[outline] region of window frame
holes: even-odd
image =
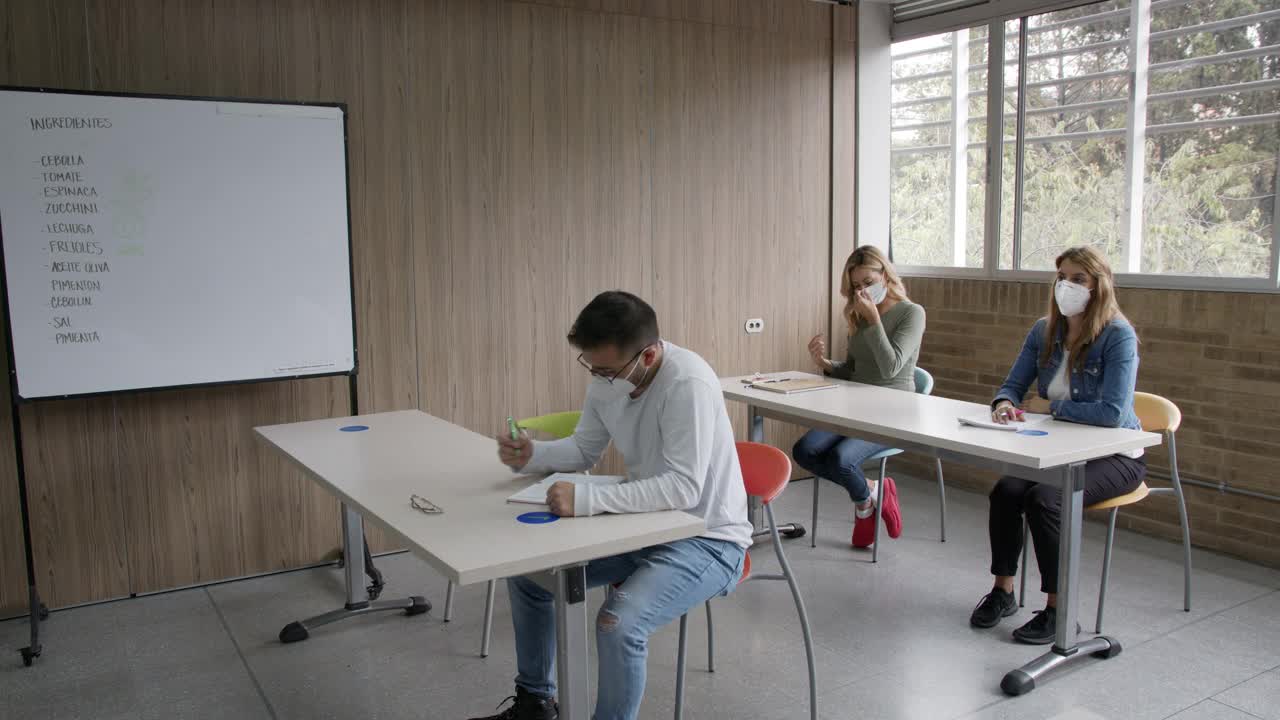
[[[1126,114],[1125,201],[1126,216],[1121,248],[1122,259],[1115,273],[1117,286],[1135,288],[1280,294],[1280,151],[1277,155],[1276,185],[1273,189],[1272,237],[1268,277],[1226,277],[1134,272],[1141,262],[1140,244],[1130,239],[1143,228],[1143,192],[1146,181],[1146,153],[1127,151],[1134,147],[1146,147],[1147,115],[1151,10],[1153,0],[1132,0],[1129,8],[1128,67],[1128,97],[1124,104]],[[1006,30],[1004,18],[988,23],[987,42],[986,192],[984,202],[983,267],[973,267],[897,264],[899,272],[912,277],[1044,282],[1053,277],[1053,272],[1021,269],[1021,226],[1024,173],[1015,168],[1013,248],[1013,268],[999,268],[1005,129],[1004,101],[1006,64],[1017,67],[1019,80],[1016,112],[1012,114],[1018,126],[1015,135],[1015,162],[1021,163],[1025,142],[1028,15],[1016,19],[1020,39],[1017,63],[1005,61]],[[968,146],[955,133],[958,104],[967,108],[967,103],[957,103],[952,83],[951,153],[956,154]],[[950,199],[952,210],[967,196],[968,186],[957,185],[953,166]],[[964,237],[952,228],[951,255],[963,252]],[[1158,36],[1201,31],[1181,28],[1159,32]],[[1227,25],[1239,18],[1207,24],[1207,26]],[[1155,0],[1157,4],[1167,4],[1172,0]],[[970,27],[950,32],[967,33]]]

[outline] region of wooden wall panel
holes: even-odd
[[[413,133],[422,140],[414,144],[412,158],[416,181],[413,194],[414,248],[417,306],[420,398],[423,410],[480,431],[496,431],[500,421],[488,412],[490,387],[506,389],[508,377],[528,356],[505,337],[508,309],[502,306],[507,291],[501,287],[499,248],[508,246],[501,234],[508,225],[500,216],[505,189],[500,185],[505,107],[500,85],[507,72],[503,48],[509,34],[504,6],[496,0],[470,3],[426,3],[410,11],[409,48],[420,59],[411,70]],[[513,243],[508,253],[527,263],[526,251]]]
[[[22,412],[24,457],[26,461],[37,584],[44,602],[51,607],[126,595],[129,587],[128,548],[121,535],[126,516],[125,497],[118,472],[119,456],[110,430],[113,426],[113,400],[109,399],[46,401],[25,406]]]
[[[654,300],[668,338],[701,353],[721,375],[805,366],[807,338],[826,328],[826,297],[820,289],[827,283],[830,211],[828,156],[830,145],[830,46],[827,42],[693,23],[659,22],[655,42]],[[768,424],[767,441],[789,448],[799,431]],[[742,323],[749,317],[763,317],[767,328],[761,336],[745,336]],[[733,404],[729,408],[737,426],[744,429],[745,409]]]
[[[0,2],[0,84],[82,88],[88,83],[88,62],[83,0],[57,0],[43,3]],[[27,604],[27,583],[11,416],[10,407],[8,353],[4,338],[0,338],[0,368],[5,379],[0,392],[0,460],[0,618],[25,612]],[[112,573],[109,569],[94,578],[93,582],[108,586],[114,583],[106,578]],[[113,558],[102,558],[107,568],[113,568]],[[38,499],[33,491],[30,498],[33,511]],[[44,577],[47,565],[36,568]]]
[[[703,353],[722,373],[802,365],[804,340],[825,322],[827,257],[830,245],[831,11],[807,0],[374,0],[354,4],[343,0],[58,2],[43,5],[0,0],[0,81],[123,91],[346,102],[349,110],[349,152],[362,411],[418,407],[479,431],[496,432],[507,414],[528,415],[580,406],[586,381],[563,337],[579,308],[600,290],[625,287],[653,301],[667,338]],[[252,426],[343,414],[348,401],[345,379],[321,380],[147,394],[34,406],[28,411],[42,589],[55,606],[307,564],[327,556],[338,543],[337,504],[252,439]],[[25,599],[12,490],[12,461],[0,452],[0,608],[17,609]],[[741,326],[747,316],[766,317],[767,333],[748,339]],[[771,427],[770,438],[785,444],[787,434]]]

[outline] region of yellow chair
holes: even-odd
[[[1120,507],[1134,504],[1153,494],[1175,494],[1179,511],[1184,553],[1184,611],[1191,611],[1191,542],[1185,500],[1177,467],[1176,432],[1180,425],[1182,416],[1177,405],[1162,396],[1135,391],[1134,408],[1144,430],[1162,432],[1168,447],[1171,476],[1171,487],[1149,487],[1144,481],[1132,492],[1086,507],[1087,510],[1110,510],[1095,628],[1095,633],[1101,633],[1106,591],[1108,585],[1117,514]],[[1028,533],[1024,522],[1023,551],[1020,604],[1025,605]]]
[[[516,422],[521,429],[544,433],[556,439],[563,439],[573,435],[581,416],[581,411],[567,411],[526,418]],[[496,581],[489,581],[487,585],[486,602],[484,617],[481,649],[480,653],[481,657],[487,657],[489,653],[496,588]],[[447,590],[443,619],[446,623],[451,620],[455,585],[450,581]]]

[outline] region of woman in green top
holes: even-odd
[[[925,324],[925,312],[921,306],[909,301],[903,283],[886,256],[876,246],[864,246],[855,250],[845,263],[840,290],[846,301],[843,313],[849,332],[847,359],[841,363],[826,359],[826,342],[820,333],[811,340],[808,349],[814,361],[825,374],[846,380],[914,392],[914,373]],[[874,542],[875,490],[862,472],[861,465],[867,458],[887,447],[862,440],[815,429],[805,434],[793,447],[793,457],[798,464],[818,476],[845,486],[855,506],[855,523],[851,542],[854,547],[865,548]],[[895,486],[891,478],[885,478],[883,517],[890,538],[900,537],[902,520]]]

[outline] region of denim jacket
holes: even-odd
[[[1134,410],[1134,396],[1138,367],[1137,336],[1132,326],[1122,318],[1116,318],[1106,325],[1099,336],[1088,348],[1084,363],[1070,368],[1070,399],[1051,402],[1051,414],[1057,419],[1105,427],[1142,428]],[[1037,382],[1039,396],[1047,399],[1047,390],[1065,354],[1063,326],[1046,366],[1039,367],[1039,356],[1044,343],[1047,319],[1041,318],[1033,327],[1026,338],[1018,358],[993,401],[1008,400],[1015,404],[1020,403],[1034,378]]]

